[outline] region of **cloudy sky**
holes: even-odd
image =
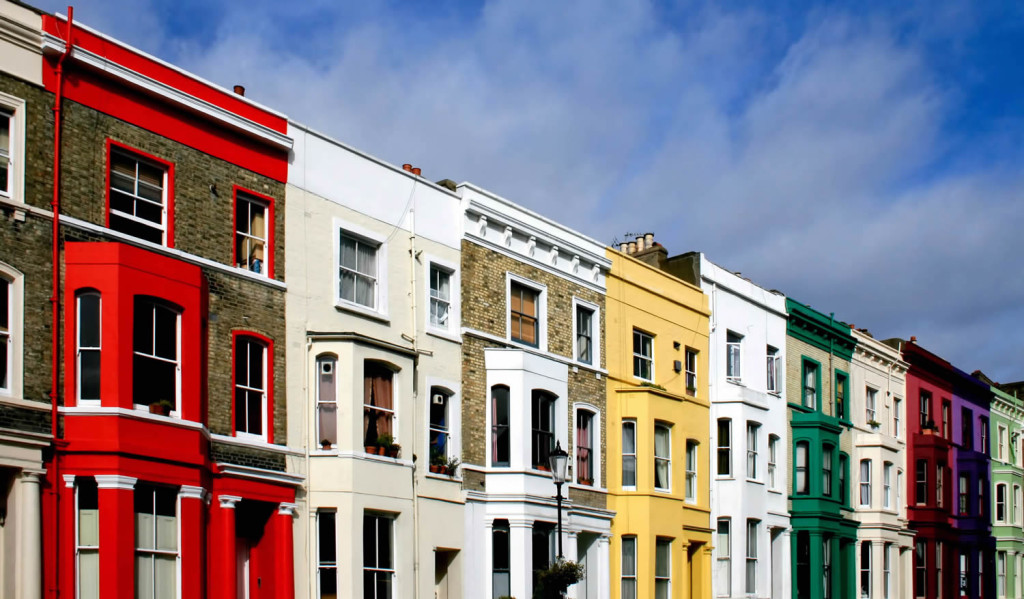
[[[640,0],[512,0],[404,2],[145,0],[84,0],[75,4],[75,19],[227,87],[244,83],[248,96],[392,163],[414,163],[430,178],[474,182],[609,244],[627,232],[653,232],[672,254],[699,249],[717,263],[883,338],[916,335],[920,343],[968,371],[980,368],[998,381],[1024,380],[1024,67],[1024,10],[1019,3],[956,1],[846,2],[813,6],[803,2],[672,2]],[[42,9],[66,12],[66,3],[33,0]]]

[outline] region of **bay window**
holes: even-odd
[[[77,319],[76,344],[76,387],[79,404],[86,403],[98,404],[100,398],[100,388],[101,370],[100,365],[101,343],[101,298],[98,292],[87,291],[76,294]]]
[[[394,407],[393,386],[394,371],[384,363],[372,360],[364,360],[364,387],[363,428],[364,446],[380,446],[382,441],[389,439],[393,441],[395,411]]]
[[[328,449],[336,445],[338,441],[337,418],[338,411],[337,392],[337,359],[331,355],[321,355],[316,362],[317,384],[316,390],[317,414],[317,437],[321,448]]]
[[[167,402],[173,412],[178,409],[180,382],[180,343],[179,308],[155,298],[136,295],[134,302],[133,359],[133,401],[136,406],[147,406],[154,403]]]
[[[134,489],[135,517],[135,571],[136,599],[170,599],[177,596],[178,524],[177,519],[177,492],[173,489],[140,484]]]
[[[510,466],[510,389],[502,384],[491,388],[491,467]]]

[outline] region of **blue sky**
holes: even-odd
[[[726,267],[883,338],[911,336],[968,372],[979,368],[999,381],[1024,380],[1024,170],[1024,68],[1024,9],[1019,3],[952,1],[869,3],[486,0],[478,2],[345,2],[89,0],[75,5],[76,19],[227,87],[244,83],[248,96],[393,163],[413,162],[428,178],[472,181],[608,243],[627,232],[652,231],[672,254],[698,249]],[[40,8],[64,12],[66,5],[38,1]]]

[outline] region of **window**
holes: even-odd
[[[507,520],[494,520],[492,530],[492,596],[496,598],[510,595],[511,591],[510,586],[511,582],[510,571],[510,528]]]
[[[1021,500],[1022,502],[1021,486],[1015,484],[1013,488],[1013,524],[1018,525],[1024,523],[1022,519],[1022,509]]]
[[[671,468],[671,430],[670,426],[663,424],[656,424],[655,427],[654,459],[655,489],[660,490],[667,491],[671,490],[671,482],[670,478]]]
[[[575,332],[576,338],[575,357],[577,361],[587,364],[594,364],[594,341],[593,328],[595,312],[593,309],[576,303],[575,308]]]
[[[745,574],[746,584],[746,593],[752,595],[756,593],[756,583],[758,548],[758,520],[747,519],[746,544],[746,570]]]
[[[941,541],[936,541],[935,546],[935,563],[936,585],[936,597],[942,597],[942,586],[943,580],[942,576],[943,558],[943,545]]]
[[[717,550],[716,568],[718,596],[731,596],[731,533],[730,528],[731,520],[728,518],[719,518],[717,522],[717,536],[715,549]]]
[[[340,240],[339,245],[339,300],[355,304],[374,310],[378,310],[378,268],[380,244],[351,234],[339,229]]]
[[[818,375],[818,366],[814,363],[805,360],[803,363],[803,371],[802,375],[803,381],[803,406],[811,409],[815,409],[817,405]]]
[[[90,477],[76,477],[77,518],[76,537],[77,599],[99,599],[99,527],[98,490],[95,480]]]
[[[927,473],[928,465],[927,460],[917,460],[916,465],[916,487],[915,500],[917,505],[927,505]]]
[[[895,506],[897,511],[901,511],[903,508],[903,504],[901,500],[902,493],[903,487],[903,469],[897,469],[896,479],[895,496]]]
[[[264,343],[255,338],[239,334],[235,340],[235,433],[266,438],[268,433],[266,424],[268,411],[267,398],[268,388],[267,349]]]
[[[491,388],[491,466],[510,466],[510,392],[507,386],[499,385]]]
[[[578,483],[585,485],[594,485],[595,472],[593,455],[594,441],[594,413],[584,409],[578,409],[576,413],[576,436],[575,443],[576,465],[574,472]]]
[[[757,480],[757,438],[760,426],[758,424],[747,422],[747,478]]]
[[[393,520],[387,516],[365,513],[363,519],[363,599],[392,599],[392,584],[395,573],[392,546],[392,532]]]
[[[5,107],[0,109],[0,195],[11,197],[13,190],[13,177],[15,169],[21,166],[14,163],[13,141],[17,132],[13,114]]]
[[[446,460],[451,456],[450,445],[451,432],[450,425],[450,406],[451,392],[444,388],[437,386],[431,386],[430,391],[429,422],[429,443],[431,463],[441,460]]]
[[[1006,517],[1006,485],[1001,483],[996,485],[995,514],[995,521],[1001,523],[1005,523]]]
[[[177,597],[178,524],[176,512],[177,494],[173,489],[139,484],[134,490],[135,534],[135,569],[136,599],[160,599]]]
[[[771,345],[767,345],[767,391],[770,393],[777,393],[781,392],[780,367],[781,358],[779,355],[779,350]]]
[[[363,414],[364,446],[375,446],[379,444],[378,439],[382,436],[393,436],[395,415],[393,399],[393,371],[382,363],[366,359],[364,363],[364,401]]]
[[[621,577],[621,595],[622,599],[637,599],[637,585],[636,576],[637,572],[636,553],[636,536],[622,536]]]
[[[430,326],[442,329],[448,329],[450,324],[451,302],[451,286],[452,272],[435,264],[430,264],[429,276],[430,312]]]
[[[687,391],[691,396],[695,396],[697,391],[697,361],[698,353],[695,349],[686,348],[685,353],[685,360],[686,378],[685,382]]]
[[[936,506],[942,508],[944,501],[944,479],[945,463],[938,463],[936,466]]]
[[[989,422],[987,418],[979,417],[979,444],[978,451],[982,453],[988,454],[990,453],[989,442]]]
[[[969,566],[967,560],[968,555],[964,551],[959,554],[960,560],[960,566],[959,570],[960,574],[960,592],[961,596],[966,596],[968,593],[968,585],[969,571],[968,573]]]
[[[539,347],[539,292],[512,280],[510,284],[510,338],[514,341],[520,342],[535,347]]]
[[[317,560],[318,598],[323,599],[336,599],[338,595],[338,569],[336,545],[336,512],[332,510],[317,510],[317,545],[318,549]]]
[[[1001,461],[1006,461],[1006,434],[1007,430],[1004,426],[1000,425],[997,428],[997,459]]]
[[[649,381],[653,381],[653,337],[647,333],[634,329],[633,332],[633,368],[634,376],[642,380]]]
[[[138,406],[147,406],[155,402],[168,401],[176,411],[180,384],[179,335],[178,310],[152,298],[137,296],[134,301],[133,364],[133,401]]]
[[[849,472],[848,467],[848,456],[840,451],[839,458],[839,469],[838,473],[839,483],[839,501],[844,505],[849,505],[849,500],[847,490],[847,481]]]
[[[718,419],[717,431],[717,476],[731,476],[731,419]]]
[[[100,384],[101,372],[100,363],[101,341],[101,298],[99,293],[90,291],[77,294],[77,322],[76,377],[77,397],[80,402],[97,404],[100,399]],[[6,350],[7,344],[0,338],[0,351]],[[0,337],[8,328],[5,322],[0,327]],[[0,307],[0,317],[5,316],[4,311]],[[0,278],[0,286],[7,283]]]
[[[1006,551],[999,551],[997,554],[997,562],[996,566],[997,576],[997,596],[1001,598],[1006,597],[1007,556]]]
[[[318,437],[321,448],[327,449],[337,444],[337,386],[336,382],[337,372],[337,361],[333,356],[325,355],[317,358],[316,366],[317,378],[317,417]]]
[[[698,442],[689,438],[686,445],[686,500],[692,503],[696,503],[697,499],[697,492],[698,452]]]
[[[271,242],[272,234],[271,203],[269,198],[260,198],[250,193],[236,191],[235,204],[235,237],[234,258],[236,267],[273,277],[272,267],[273,260]]]
[[[168,215],[166,194],[168,167],[123,149],[111,147],[109,158],[109,203],[108,226],[112,229],[149,242],[163,245],[167,242]]]
[[[902,401],[899,399],[894,399],[892,415],[893,417],[893,436],[900,439],[901,433],[900,421]]]
[[[669,599],[671,595],[671,539],[657,538],[656,545],[655,579],[654,583],[655,589],[655,599]]]
[[[914,564],[914,589],[915,597],[922,599],[926,596],[927,588],[926,542],[920,539],[915,541]]]
[[[951,405],[949,400],[942,400],[942,436],[947,439],[952,439]]]
[[[872,426],[877,422],[876,417],[876,406],[877,390],[870,387],[867,387],[865,391],[865,409],[866,423]]]
[[[808,444],[806,441],[796,442],[795,449],[795,471],[794,488],[795,494],[801,495],[809,493],[808,476]]]
[[[892,543],[885,543],[883,547],[883,595],[884,599],[890,599],[892,588],[891,563],[891,557]]]
[[[927,392],[923,391],[920,394],[919,417],[919,426],[922,431],[933,426],[934,424],[931,415],[931,394]]]
[[[835,391],[835,415],[837,418],[844,419],[847,417],[846,409],[847,387],[847,375],[836,372],[835,381],[836,386]]]
[[[12,387],[12,363],[15,352],[13,350],[12,327],[14,319],[12,314],[14,284],[0,275],[0,389],[10,391]]]
[[[810,550],[810,534],[806,531],[796,531],[797,549],[795,557],[796,566],[795,595],[798,597],[809,597],[811,592]]]
[[[531,431],[531,463],[533,468],[540,468],[546,469],[550,466],[548,458],[555,445],[554,432],[556,397],[550,393],[535,389],[532,393]]]
[[[862,541],[860,549],[860,595],[861,599],[871,599],[871,552],[872,544],[868,541]]]
[[[532,575],[533,585],[536,589],[540,573],[547,569],[554,560],[555,528],[554,524],[546,522],[536,521],[533,524],[531,539],[532,543]]]
[[[961,474],[959,477],[959,486],[958,493],[959,497],[958,506],[958,515],[969,515],[969,503],[968,499],[969,487],[969,480],[966,474]]]
[[[886,461],[883,465],[883,507],[887,509],[892,508],[891,495],[891,483],[892,463]]]
[[[824,536],[822,543],[822,557],[823,593],[822,595],[823,599],[831,599],[832,595],[832,571],[831,567],[832,563],[831,557],[832,557],[831,536]]]
[[[726,370],[726,379],[731,382],[741,382],[741,357],[742,341],[743,337],[731,331],[727,331],[727,338],[726,347],[727,351]]]
[[[828,497],[832,496],[833,462],[833,447],[825,445],[822,452],[822,494]]]
[[[623,421],[622,426],[622,487],[636,488],[636,423],[633,421]]]
[[[776,476],[777,464],[777,450],[779,437],[775,435],[769,435],[768,451],[769,450],[767,473],[768,471],[768,481],[769,489],[773,490],[777,489],[777,480]]]
[[[871,460],[861,460],[860,465],[860,506],[865,507],[870,507],[871,503]]]
[[[973,433],[972,429],[973,421],[973,416],[972,411],[966,408],[962,408],[961,413],[961,444],[964,449],[969,450],[973,448]]]

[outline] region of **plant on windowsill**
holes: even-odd
[[[544,464],[538,464],[533,467],[537,470],[545,472],[550,472],[550,468],[548,465]]]
[[[431,473],[440,474],[444,472],[447,464],[446,458],[442,452],[435,448],[431,448],[431,453],[430,458],[429,469]]]
[[[568,587],[577,583],[585,577],[585,569],[582,564],[568,560],[558,559],[546,570],[539,573],[533,595],[533,599],[559,599],[563,597]]]
[[[866,423],[872,428],[875,429],[879,428],[881,423],[875,420],[870,420]]]
[[[443,473],[450,477],[455,477],[457,473],[460,462],[459,458],[453,456],[453,457],[448,458],[443,467]]]
[[[696,388],[692,387],[686,387],[686,391],[689,396],[695,397],[696,395]]]
[[[593,486],[593,479],[591,478],[580,478],[579,480],[579,484],[585,486]]]
[[[937,427],[934,420],[928,420],[922,428],[922,433],[927,434],[934,435],[937,431]]]
[[[400,446],[394,442],[394,436],[385,433],[378,436],[377,445],[379,448],[379,455],[383,455],[395,458],[397,457],[400,450]]]
[[[173,406],[169,400],[163,399],[149,404],[149,410],[151,414],[156,414],[165,416],[169,416],[173,408]]]
[[[320,443],[320,448],[323,450],[330,450],[332,449],[332,445],[331,441],[327,439],[323,439]]]
[[[668,391],[664,386],[650,382],[645,382],[640,383],[642,387],[647,387],[655,389],[662,391]]]

